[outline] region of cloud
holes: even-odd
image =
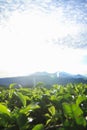
[[[16,11],[23,12],[27,10],[27,11],[32,12],[33,10],[37,10],[43,12],[49,16],[51,16],[50,22],[51,27],[49,28],[49,27],[44,31],[49,33],[49,32],[47,29],[51,29],[50,30],[50,38],[47,39],[49,42],[60,45],[61,46],[66,46],[74,48],[86,48],[87,46],[87,35],[86,37],[87,31],[87,0],[81,1],[83,0],[75,0],[77,1],[71,0],[51,0],[43,0],[45,1],[40,0],[36,0],[32,1],[33,0],[0,0],[0,18],[1,22],[2,20],[10,17],[14,11]],[[53,19],[57,22],[52,22],[52,20]],[[56,23],[56,25],[53,24]],[[63,35],[62,37],[60,36]],[[52,32],[53,30],[53,34]]]
[[[45,70],[50,71],[48,72],[53,72],[57,70],[61,70],[72,72],[70,71],[77,73],[82,72],[86,73],[87,68],[87,64],[84,65],[84,61],[85,63],[87,56],[84,60],[83,57],[87,55],[87,35],[86,37],[87,31],[87,13],[86,15],[87,9],[86,10],[87,5],[85,0],[85,3],[80,0],[75,0],[77,1],[71,0],[62,1],[60,0],[43,0],[45,1],[39,0],[0,0],[0,18],[1,22],[0,29],[0,41],[1,39],[0,46],[1,46],[0,53],[0,57],[1,61],[0,66],[1,70],[6,70],[3,72],[3,76],[5,71],[10,72],[14,74],[23,74],[36,71]]]
[[[4,16],[6,12],[11,12],[15,10],[23,10],[21,11],[32,9],[30,8],[35,8],[37,7],[39,9],[44,9],[42,10],[50,12],[56,9],[61,8],[63,9],[63,15],[68,19],[73,20],[71,21],[75,20],[80,22],[84,22],[82,23],[86,22],[87,18],[87,1],[85,0],[84,1],[80,0],[75,0],[77,1],[71,0],[65,0],[67,1],[63,0],[62,1],[60,0],[43,0],[45,1],[39,0],[33,0],[35,1],[29,0],[0,0],[0,13],[1,11],[0,15],[1,14]]]
[[[53,41],[54,43],[59,45],[62,46],[63,45],[64,46],[73,47],[75,49],[76,48],[87,49],[87,39],[86,34],[87,34],[85,31],[84,33],[78,34],[74,36],[72,35],[67,35],[67,36],[63,38],[53,39]]]

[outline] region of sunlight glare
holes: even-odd
[[[76,72],[82,69],[78,67],[82,57],[82,54],[78,51],[73,49],[67,48],[59,48],[61,47],[50,42],[48,42],[53,40],[51,39],[62,38],[69,34],[70,35],[76,35],[79,30],[79,26],[73,26],[69,24],[68,23],[64,25],[62,22],[58,22],[54,16],[53,14],[48,15],[41,12],[37,12],[33,12],[27,13],[28,12],[21,13],[15,12],[11,17],[8,22],[6,27],[2,28],[1,28],[0,32],[2,44],[2,48],[0,50],[0,57],[3,62],[1,62],[0,67],[4,69],[10,73],[13,73],[13,75],[22,75],[36,72],[37,71],[46,71],[50,72],[63,71]]]

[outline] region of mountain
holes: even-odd
[[[64,78],[69,77],[67,78],[72,77],[73,77],[73,75],[69,73],[65,72],[57,72],[58,77]]]
[[[86,78],[86,76],[80,74],[76,74],[75,76],[75,74],[71,74],[66,72],[59,72],[58,76],[59,74],[59,77],[65,78],[63,77],[68,78],[78,78],[76,79],[81,78]]]
[[[70,74],[65,72],[58,72],[54,73],[42,72],[36,72],[36,73],[26,76],[12,77],[4,78],[0,78],[0,85],[3,86],[8,86],[12,83],[22,84],[20,85],[24,86],[28,86],[30,87],[34,86],[39,82],[44,82],[47,87],[52,86],[54,84],[59,84],[64,85],[68,83],[87,83],[87,77],[84,76],[79,74],[77,75]]]

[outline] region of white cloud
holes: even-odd
[[[70,45],[71,47],[73,46],[77,46],[75,44],[76,37],[80,32],[84,32],[86,31],[86,27],[82,24],[78,24],[75,22],[70,22],[65,20],[65,22],[61,21],[64,19],[61,7],[60,9],[46,14],[46,13],[36,9],[29,12],[30,11],[25,11],[20,13],[17,11],[15,11],[8,21],[4,24],[5,26],[1,25],[0,28],[0,41],[1,39],[0,46],[0,67],[4,72],[4,70],[14,74],[14,75],[19,74],[26,74],[31,73],[37,71],[43,71],[45,70],[50,72],[59,71],[66,71],[74,73],[81,73],[86,72],[86,66],[81,63],[83,56],[87,54],[87,52],[83,50],[79,49],[68,48],[67,46]],[[65,41],[69,43],[64,43],[63,39],[69,36],[73,37],[74,41],[67,40]],[[59,40],[60,40],[62,46],[62,50],[59,45],[59,44]],[[53,44],[52,41],[55,42],[55,39],[58,43],[58,44]]]

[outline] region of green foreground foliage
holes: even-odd
[[[8,87],[10,88],[0,88],[0,130],[87,130],[87,85],[85,84],[73,84],[75,85],[69,84],[65,86],[58,85],[56,84],[49,88],[44,87],[44,84],[40,83],[39,83],[35,86],[37,87],[27,88],[23,88],[22,86],[16,87],[18,85],[14,84],[12,84]]]

